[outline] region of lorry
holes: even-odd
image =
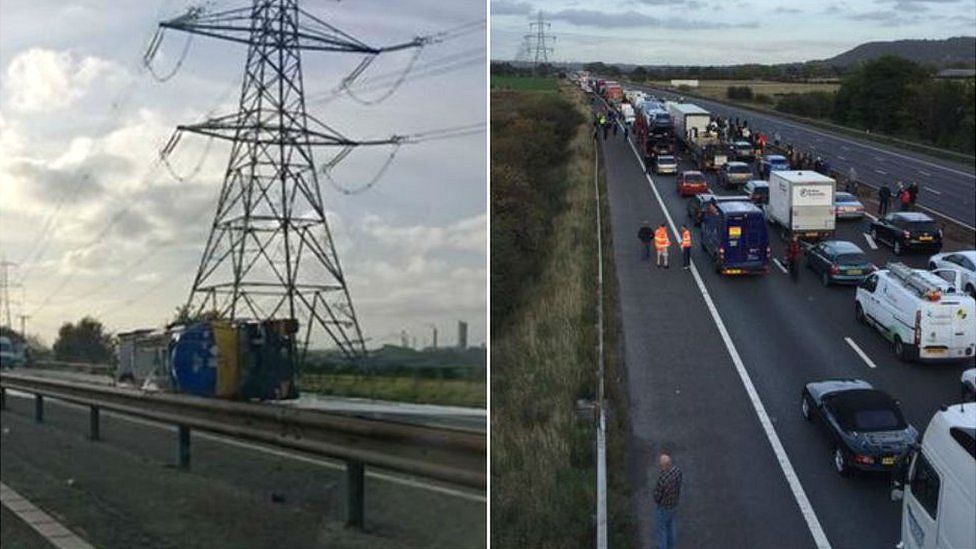
[[[717,170],[729,160],[731,156],[730,145],[724,142],[716,128],[711,125],[711,116],[709,112],[696,105],[688,103],[666,102],[666,107],[673,120],[675,135],[680,142],[689,152],[700,170]]]
[[[727,274],[766,273],[769,269],[770,252],[767,228],[763,211],[746,197],[736,197],[739,199],[710,200],[705,206],[702,217],[701,230],[701,247],[713,260],[716,273]]]
[[[887,268],[874,273],[858,286],[855,296],[855,315],[858,321],[876,328],[891,344],[894,352],[902,361],[971,361],[976,354],[976,301],[956,288],[955,284],[949,282],[940,276],[940,271],[913,269],[901,263],[890,263]]]
[[[836,220],[834,213],[834,203],[835,181],[831,178],[810,170],[787,170],[771,172],[769,180],[769,201],[767,209],[768,219],[771,224],[778,224],[781,228],[781,237],[787,240],[795,236],[805,240],[819,240],[832,236],[835,230]]]
[[[895,474],[891,496],[892,501],[902,500],[901,527],[901,542],[896,546],[903,549],[965,549],[976,547],[976,453],[976,403],[961,403],[950,406],[942,406],[934,415],[924,433],[920,445],[904,463],[903,474]]]
[[[669,101],[665,103],[665,109],[671,117],[673,123],[675,136],[680,142],[687,145],[694,136],[704,135],[707,131],[711,118],[710,112],[694,104]]]
[[[604,86],[603,95],[604,99],[609,103],[616,106],[620,104],[624,99],[623,89],[617,82],[607,81]]]
[[[626,125],[631,126],[634,122],[636,118],[635,113],[634,107],[629,103],[620,103],[619,111],[621,116],[621,118]]]
[[[674,140],[674,129],[670,115],[662,109],[654,108],[657,103],[645,101],[637,111],[633,126],[633,133],[637,147],[644,159],[646,165],[651,166],[655,158],[660,155],[673,155],[675,151]]]

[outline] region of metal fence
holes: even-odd
[[[364,521],[365,493],[364,478],[366,466],[396,471],[481,490],[486,488],[487,472],[486,433],[466,429],[425,426],[269,405],[211,399],[178,394],[148,393],[129,389],[3,372],[0,376],[0,408],[6,409],[7,390],[14,390],[32,394],[35,402],[34,413],[36,422],[44,421],[44,398],[53,398],[90,407],[90,440],[100,440],[100,413],[102,409],[178,426],[178,456],[180,468],[190,468],[190,433],[195,429],[341,460],[346,463],[347,485],[347,524],[362,528]]]

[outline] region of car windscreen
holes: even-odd
[[[701,174],[686,174],[684,178],[684,182],[695,184],[701,183],[705,183],[705,177]]]
[[[862,264],[867,262],[867,257],[862,253],[852,252],[854,253],[841,253],[837,255],[836,263],[840,264]]]
[[[835,201],[839,203],[854,203],[858,202],[858,199],[852,195],[836,194],[835,197]]]
[[[674,157],[670,156],[659,156],[658,159],[658,163],[661,164],[671,164],[675,163],[675,161]]]
[[[911,221],[906,223],[905,224],[905,228],[910,231],[917,232],[937,232],[938,228],[934,222],[930,221]]]
[[[728,165],[728,173],[741,174],[751,174],[751,168],[747,165]]]

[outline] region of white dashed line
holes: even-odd
[[[870,359],[850,337],[846,337],[844,338],[847,343],[860,357],[870,368],[875,369],[876,367],[875,363]]]
[[[929,187],[922,187],[922,189],[934,194],[939,195],[943,194],[942,192]]]
[[[841,160],[842,161],[846,161],[847,159],[846,157],[838,155],[837,158]]]
[[[872,250],[877,250],[878,248],[877,244],[876,243],[869,233],[863,233],[863,235],[869,246]]]
[[[778,258],[773,258],[773,261],[778,268],[785,274],[789,273],[788,272],[788,271],[784,265],[782,264]]]
[[[884,171],[879,169],[875,169],[874,171],[879,174],[883,175],[887,175],[887,172]]]
[[[931,176],[932,174],[923,170],[919,169],[918,171],[921,175],[926,176]]]

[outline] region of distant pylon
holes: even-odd
[[[17,267],[17,263],[9,262],[4,258],[0,260],[0,297],[2,297],[4,310],[3,311],[5,318],[7,327],[13,329],[10,305],[9,288],[20,286],[17,284],[12,284],[9,279],[9,271],[10,267]]]
[[[536,21],[530,23],[530,29],[534,30],[534,35],[533,60],[533,67],[537,67],[541,64],[547,64],[549,61],[549,54],[554,53],[554,49],[547,44],[547,40],[555,41],[555,36],[547,33],[547,29],[551,28],[551,23],[544,20],[541,9],[538,13]]]

